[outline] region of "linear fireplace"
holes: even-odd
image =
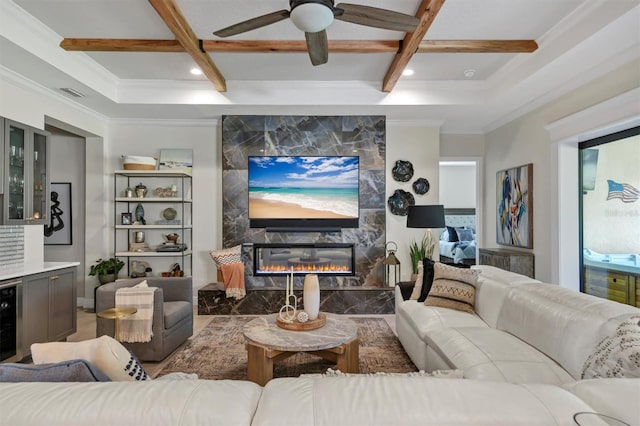
[[[354,244],[344,243],[284,243],[262,244],[257,243],[253,245],[254,249],[253,257],[254,261],[254,276],[261,276],[286,275],[288,274],[301,275],[312,273],[320,275],[345,276],[353,276],[355,272],[355,259]]]

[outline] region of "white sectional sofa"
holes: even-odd
[[[517,384],[474,380],[395,376],[350,376],[326,378],[305,377],[273,379],[263,388],[251,382],[224,380],[189,380],[138,382],[42,383],[0,383],[0,425],[94,425],[144,426],[181,425],[289,425],[293,426],[318,425],[328,426],[347,425],[447,425],[451,426],[474,425],[574,425],[573,416],[580,412],[598,413],[615,417],[631,425],[640,424],[637,401],[640,396],[640,381],[636,379],[599,379],[577,382],[566,388],[542,384]],[[588,425],[607,425],[603,422],[592,421]]]
[[[620,323],[631,316],[640,314],[640,309],[619,303],[572,291],[487,265],[472,266],[479,271],[475,300],[475,314],[439,307],[427,306],[414,300],[403,300],[399,288],[396,288],[396,326],[399,340],[417,367],[428,372],[439,369],[462,369],[465,378],[520,383],[542,383],[560,385],[581,379],[584,363],[602,339],[610,335]]]
[[[602,337],[612,332],[622,319],[638,313],[638,309],[570,291],[491,267],[481,266],[475,301],[476,315],[428,305],[411,300],[405,302],[397,288],[397,331],[402,343],[417,366],[428,371],[454,368],[463,370],[464,379],[438,378],[400,375],[279,378],[262,387],[247,381],[217,380],[157,380],[146,382],[34,383],[0,383],[0,425],[236,425],[392,425],[396,426],[411,425],[575,425],[574,416],[578,413],[598,413],[616,418],[630,425],[640,425],[640,378],[613,378],[581,379],[582,366]],[[583,418],[590,425],[607,425],[603,420]]]

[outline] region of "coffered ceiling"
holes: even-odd
[[[390,120],[423,121],[441,125],[445,132],[484,132],[525,111],[547,101],[640,56],[639,9],[638,0],[391,0],[353,1],[362,4],[422,17],[422,26],[412,33],[379,29],[336,20],[328,27],[329,56],[328,63],[313,67],[305,50],[304,35],[289,19],[224,39],[214,36],[213,32],[234,23],[289,7],[288,0],[3,0],[0,4],[0,71],[6,78],[27,79],[63,96],[59,89],[68,86],[86,95],[72,100],[110,118],[207,119],[226,114],[386,114]],[[191,75],[189,69],[198,66],[207,71],[203,76]],[[405,67],[414,71],[412,76],[399,75]]]

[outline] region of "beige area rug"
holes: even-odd
[[[216,317],[203,329],[200,334],[187,343],[183,349],[176,353],[168,363],[156,376],[159,377],[172,372],[196,373],[202,379],[247,379],[247,354],[242,333],[243,326],[256,317],[238,316]],[[386,372],[413,372],[417,370],[385,320],[380,318],[350,317],[358,326],[358,333],[360,341],[359,364],[361,373]],[[335,365],[318,357],[304,353],[299,353],[275,365],[273,377],[296,377],[302,374],[323,373],[329,368],[336,369]]]

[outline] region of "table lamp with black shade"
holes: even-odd
[[[425,228],[429,229],[438,228],[445,228],[445,224],[444,205],[417,205],[415,206],[409,206],[407,218],[407,228]],[[433,238],[426,238],[429,242],[433,242]],[[427,231],[429,237],[431,237],[430,231]]]

